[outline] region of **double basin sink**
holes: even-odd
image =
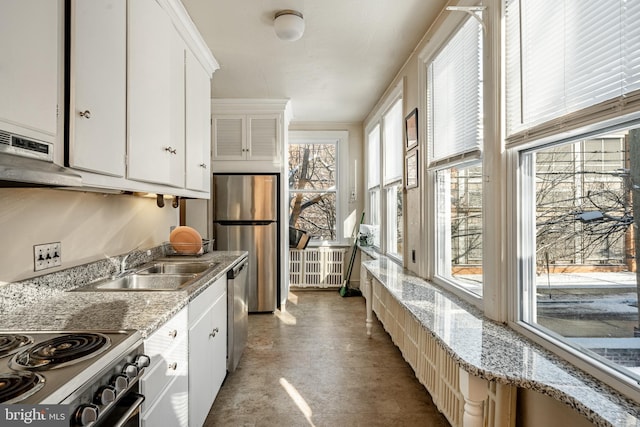
[[[160,261],[143,265],[120,277],[115,277],[100,279],[81,287],[75,289],[75,291],[174,291],[183,290],[187,288],[201,277],[207,271],[219,265],[219,263],[211,262],[180,262]]]

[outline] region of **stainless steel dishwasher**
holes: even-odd
[[[227,272],[227,294],[228,298],[227,305],[228,310],[227,329],[227,372],[234,372],[240,360],[243,351],[246,345],[248,334],[248,280],[247,276],[248,266],[248,260],[245,258],[233,268]]]

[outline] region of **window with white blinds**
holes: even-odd
[[[572,113],[584,110],[584,115],[593,113],[586,109],[624,96],[640,88],[640,27],[637,23],[640,18],[640,2],[619,0],[538,0],[534,1],[506,0],[507,124],[507,133],[510,135]]]
[[[478,21],[470,18],[442,49],[428,66],[428,115],[431,126],[429,135],[430,157],[430,165],[445,163],[466,153],[477,153],[481,150],[483,134],[482,81],[482,28]]]
[[[403,120],[402,99],[398,99],[393,105],[383,116],[384,140],[384,185],[402,180],[403,164],[403,144],[402,140],[403,132],[402,128]]]
[[[378,124],[368,133],[367,140],[367,188],[370,189],[380,185],[380,125]]]

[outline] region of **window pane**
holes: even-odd
[[[369,191],[369,222],[374,228],[378,232],[374,232],[374,239],[373,246],[380,248],[380,237],[379,232],[381,220],[380,207],[380,189],[375,189]]]
[[[482,54],[481,50],[482,38],[482,26],[474,19],[469,19],[446,45],[429,66],[428,97],[430,107],[428,111],[432,134],[429,138],[432,162],[480,149],[482,141]]]
[[[611,134],[600,138],[580,140],[523,154],[524,175],[533,177],[522,196],[523,202],[535,207],[534,227],[529,227],[524,217],[523,234],[528,228],[536,236],[524,236],[523,241],[535,242],[535,248],[522,248],[523,253],[531,253],[532,261],[523,260],[522,320],[552,334],[582,352],[638,380],[640,364],[640,337],[636,337],[638,326],[638,300],[636,276],[638,229],[634,219],[640,217],[640,206],[636,206],[632,182],[640,182],[640,131],[633,130],[628,133]]]
[[[384,149],[384,178],[385,184],[402,178],[403,162],[403,146],[402,139],[403,131],[402,126],[403,122],[402,107],[402,100],[400,99],[394,104],[384,116],[383,120],[384,130],[384,139],[383,143]]]
[[[289,173],[289,194],[290,212],[289,225],[308,232],[313,241],[336,241],[338,237],[336,225],[337,205],[337,152],[338,146],[336,142],[324,140],[307,143],[290,143],[288,149]]]
[[[376,125],[372,131],[368,134],[367,143],[367,188],[372,188],[380,184],[380,126]]]
[[[312,189],[316,190],[329,189],[335,189],[336,185],[336,144],[289,144],[289,185],[291,189]]]
[[[437,198],[437,205],[436,222],[437,230],[436,253],[441,257],[436,263],[436,274],[460,287],[478,295],[482,295],[482,168],[479,164],[471,167],[451,168],[436,172]]]
[[[582,0],[567,0],[560,2],[552,0],[525,1],[521,0],[506,0],[506,21],[507,133],[511,134],[533,126],[627,94],[640,88],[640,75],[637,67],[640,62],[640,41],[637,23],[640,16],[640,4],[636,2],[609,0],[586,2]]]
[[[403,234],[403,220],[402,197],[402,188],[400,183],[386,188],[386,192],[387,202],[386,200],[387,208],[386,224],[387,253],[398,257],[402,258],[404,241]]]
[[[326,240],[331,241],[336,240],[336,196],[335,192],[314,193],[296,192],[291,192],[290,209],[290,225],[308,232],[313,240]]]

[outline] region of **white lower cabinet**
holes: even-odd
[[[189,396],[189,426],[194,427],[202,426],[226,375],[227,305],[226,277],[222,277],[215,282],[189,304],[189,367],[190,365],[188,386]]]
[[[227,302],[226,277],[223,276],[209,286],[183,309],[151,335],[144,342],[145,353],[151,358],[151,363],[141,380],[141,393],[146,397],[142,405],[141,427],[171,426],[176,427],[202,427],[226,375],[227,335]]]
[[[152,427],[164,425],[179,426],[188,426],[188,334],[187,329],[188,309],[184,308],[144,341],[145,352],[151,359],[151,363],[141,381],[141,392],[145,397],[142,407],[141,420],[141,427]]]

